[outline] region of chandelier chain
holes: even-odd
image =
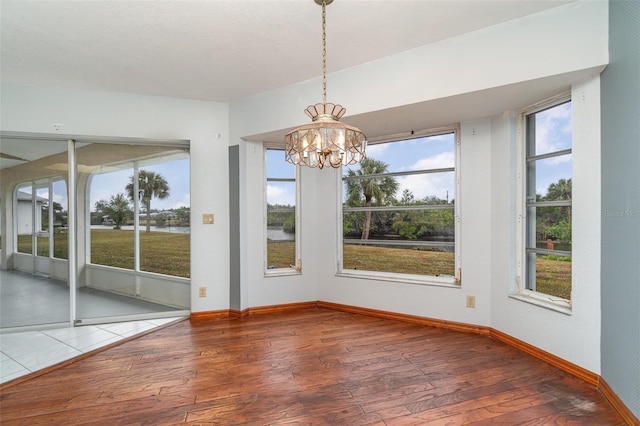
[[[322,82],[323,88],[323,104],[327,104],[326,87],[327,83],[326,74],[326,1],[324,0],[322,2],[322,70],[323,78]]]

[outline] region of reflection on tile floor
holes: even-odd
[[[25,332],[18,333],[0,334],[0,383],[4,383],[9,381],[56,364],[132,336],[180,319],[175,317],[116,323]]]

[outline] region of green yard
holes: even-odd
[[[455,275],[453,253],[372,246],[346,245],[344,249],[344,268],[349,269],[397,272],[424,275]],[[190,274],[190,235],[161,232],[140,233],[141,260],[141,270],[189,278]],[[123,230],[100,229],[91,231],[92,246],[91,251],[92,263],[129,269],[133,269],[133,231]],[[537,291],[564,299],[570,299],[571,283],[571,261],[537,258]],[[295,263],[295,249],[294,242],[270,242],[268,246],[268,265],[274,265],[280,268],[288,267]],[[67,233],[55,234],[54,251],[57,257],[66,258]],[[21,252],[30,252],[30,236],[19,236]],[[48,251],[48,238],[38,240],[38,253],[45,256]]]

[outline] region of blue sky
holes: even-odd
[[[571,102],[563,104],[540,112],[536,114],[536,155],[572,148]],[[572,154],[536,161],[536,193],[543,196],[546,195],[549,185],[556,182],[561,178],[568,179],[572,177]]]
[[[182,159],[148,166],[141,166],[140,170],[152,171],[163,176],[169,185],[170,191],[170,196],[162,200],[156,198],[152,199],[151,204],[152,209],[162,210],[173,209],[190,206],[189,159]],[[91,181],[90,204],[91,211],[95,210],[95,202],[102,200],[109,200],[111,196],[117,193],[126,193],[125,187],[131,180],[133,173],[133,168],[110,173],[95,175]]]

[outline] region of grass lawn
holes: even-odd
[[[352,245],[345,245],[344,250],[344,268],[349,269],[404,273],[423,275],[455,275],[453,253],[398,248]],[[190,277],[190,234],[155,232],[147,233],[143,231],[140,235],[141,269],[145,271],[188,278]],[[91,255],[92,263],[129,269],[133,269],[134,263],[133,248],[134,250],[133,231],[125,230],[97,229],[91,231]],[[571,262],[538,258],[536,262],[537,284],[537,291],[562,299],[570,299],[571,285]],[[295,242],[269,242],[268,247],[268,265],[275,265],[279,268],[286,268],[295,264]],[[55,257],[67,259],[67,233],[55,234],[54,247]],[[20,252],[30,253],[31,236],[19,236]],[[48,238],[38,239],[38,254],[46,256],[48,253]]]

